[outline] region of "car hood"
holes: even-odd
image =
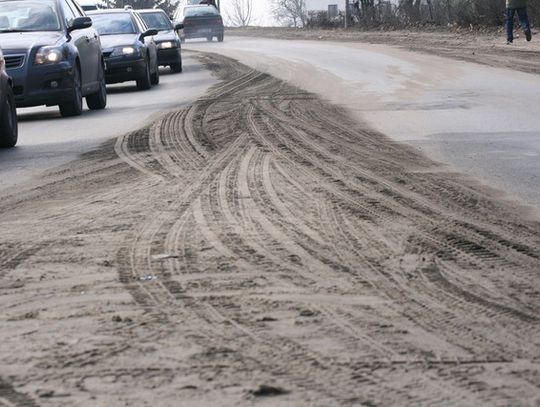
[[[159,31],[157,35],[153,37],[156,42],[170,41],[174,41],[177,37],[176,32],[173,30],[168,30],[164,31]]]
[[[117,35],[103,35],[100,37],[102,46],[102,48],[104,51],[112,48],[124,46],[133,45],[138,42],[139,34],[119,34]]]
[[[64,37],[64,32],[59,32],[41,31],[39,32],[24,32],[0,33],[0,42],[5,53],[9,53],[11,51],[29,50],[37,47],[49,45],[54,45],[60,42]]]

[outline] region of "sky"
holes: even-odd
[[[271,5],[269,0],[253,0],[253,20],[251,25],[262,25],[266,26],[271,25],[277,25],[272,15],[271,10]],[[221,2],[222,13],[226,15],[230,11],[230,7],[233,0],[220,0]]]

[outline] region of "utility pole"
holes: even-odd
[[[349,0],[345,0],[345,15],[344,28],[347,29],[349,25],[350,14],[349,5]]]

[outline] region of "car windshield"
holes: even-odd
[[[63,29],[55,6],[55,2],[51,0],[0,0],[0,32],[14,32],[37,31],[58,31]]]
[[[159,31],[168,30],[172,30],[173,28],[171,23],[169,19],[165,13],[159,12],[153,13],[142,13],[140,14],[147,26],[151,29],[155,29]]]
[[[184,16],[187,17],[212,16],[218,16],[219,14],[218,10],[215,7],[211,6],[198,6],[196,7],[185,7],[184,12]]]
[[[94,14],[90,15],[93,22],[93,27],[97,30],[100,35],[134,34],[138,33],[137,32],[131,17],[130,13],[112,13],[108,14]]]

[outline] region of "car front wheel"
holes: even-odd
[[[159,66],[156,65],[155,69],[155,73],[151,75],[151,84],[154,85],[158,85],[160,81],[160,79]]]
[[[100,83],[98,92],[87,96],[86,101],[89,109],[94,110],[100,110],[105,108],[107,103],[107,94],[105,78],[103,67],[100,67]]]
[[[150,89],[152,85],[151,81],[151,77],[149,64],[146,64],[146,67],[144,75],[142,78],[136,80],[137,88],[140,90],[146,90]]]
[[[182,61],[181,61],[178,63],[171,64],[171,71],[175,73],[181,73],[183,70]]]
[[[82,114],[83,108],[82,92],[81,81],[80,69],[78,67],[74,67],[74,72],[72,94],[70,100],[59,105],[61,115],[64,117],[78,116]]]
[[[17,142],[18,136],[17,116],[14,96],[11,87],[8,87],[8,89],[2,108],[1,106],[0,141],[0,147],[5,148],[10,148],[15,146]]]

